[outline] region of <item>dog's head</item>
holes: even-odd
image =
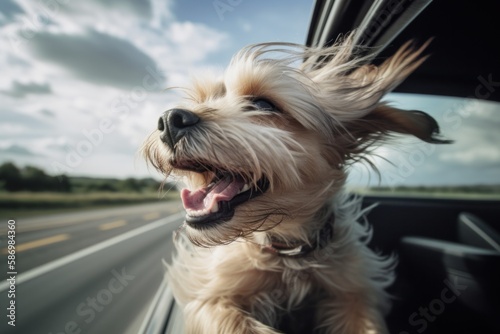
[[[367,63],[367,58],[356,58],[351,36],[329,48],[319,49],[280,43],[259,44],[245,48],[234,57],[221,80],[196,81],[185,99],[160,117],[156,131],[148,139],[144,148],[146,158],[163,174],[183,177],[188,187],[182,190],[181,195],[187,214],[186,218],[187,232],[191,240],[200,245],[212,245],[230,242],[239,237],[245,237],[255,231],[272,229],[278,233],[294,233],[297,227],[307,222],[344,183],[346,164],[363,156],[369,147],[394,133],[411,134],[427,142],[438,143],[444,142],[437,137],[439,130],[436,121],[423,112],[397,110],[380,101],[383,96],[394,88],[424,61],[419,56],[426,45],[415,51],[407,43],[393,56],[378,67]],[[272,53],[282,57],[270,57]]]

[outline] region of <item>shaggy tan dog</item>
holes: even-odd
[[[185,333],[280,333],[276,328],[286,314],[307,305],[314,305],[314,329],[319,333],[388,333],[383,316],[389,306],[386,289],[394,280],[395,257],[378,255],[366,246],[372,232],[367,225],[359,222],[363,215],[358,200],[351,200],[342,193],[347,165],[366,157],[372,147],[395,133],[412,135],[430,143],[445,143],[438,136],[439,130],[436,121],[423,112],[398,110],[380,100],[425,60],[419,56],[426,45],[414,51],[408,43],[378,67],[368,64],[369,57],[357,57],[351,35],[331,47],[313,48],[281,43],[258,44],[245,48],[234,57],[223,77],[217,80],[199,80],[187,91],[188,95],[176,108],[166,111],[159,120],[158,128],[146,142],[144,149],[147,159],[164,174],[183,178],[188,187],[180,193],[187,213],[183,229],[176,239],[178,255],[168,269],[168,277],[176,298],[185,311]]]

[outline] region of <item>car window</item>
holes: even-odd
[[[348,183],[351,190],[364,194],[380,194],[470,198],[500,198],[500,131],[500,103],[480,99],[413,94],[391,93],[386,100],[398,108],[410,110],[422,110],[437,119],[443,138],[454,140],[453,144],[437,145],[422,142],[418,139],[399,136],[374,151],[375,155],[372,160],[380,172],[380,175],[364,163],[352,165]]]

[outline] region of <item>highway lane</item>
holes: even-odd
[[[21,219],[16,219],[16,238],[17,268],[18,272],[23,272],[65,255],[107,239],[147,223],[183,210],[180,202],[166,202],[130,206],[121,208],[104,209],[87,212],[77,212],[73,214],[64,214],[33,218]],[[7,251],[5,235],[7,219],[3,219],[0,228],[0,252],[4,257]]]
[[[183,213],[179,202],[167,202],[158,204],[141,205],[129,208],[101,210],[87,214],[79,212],[73,215],[61,215],[22,221],[18,223],[17,245],[21,250],[18,254],[19,263],[16,290],[16,328],[8,327],[6,315],[7,299],[5,282],[0,283],[0,299],[2,314],[0,325],[0,333],[112,333],[134,333],[140,325],[140,320],[163,277],[164,271],[161,259],[171,259],[172,247],[171,234],[182,223]],[[2,262],[6,263],[6,255],[2,254]]]

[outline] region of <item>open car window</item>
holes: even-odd
[[[422,142],[415,138],[397,137],[390,142],[374,150],[375,157],[370,158],[380,173],[379,174],[366,164],[359,163],[352,166],[348,184],[352,191],[367,195],[417,196],[438,198],[487,199],[500,199],[500,131],[500,102],[467,98],[401,93],[392,93],[386,100],[398,108],[421,110],[429,114],[437,120],[444,138],[454,140],[451,145],[434,145]]]

